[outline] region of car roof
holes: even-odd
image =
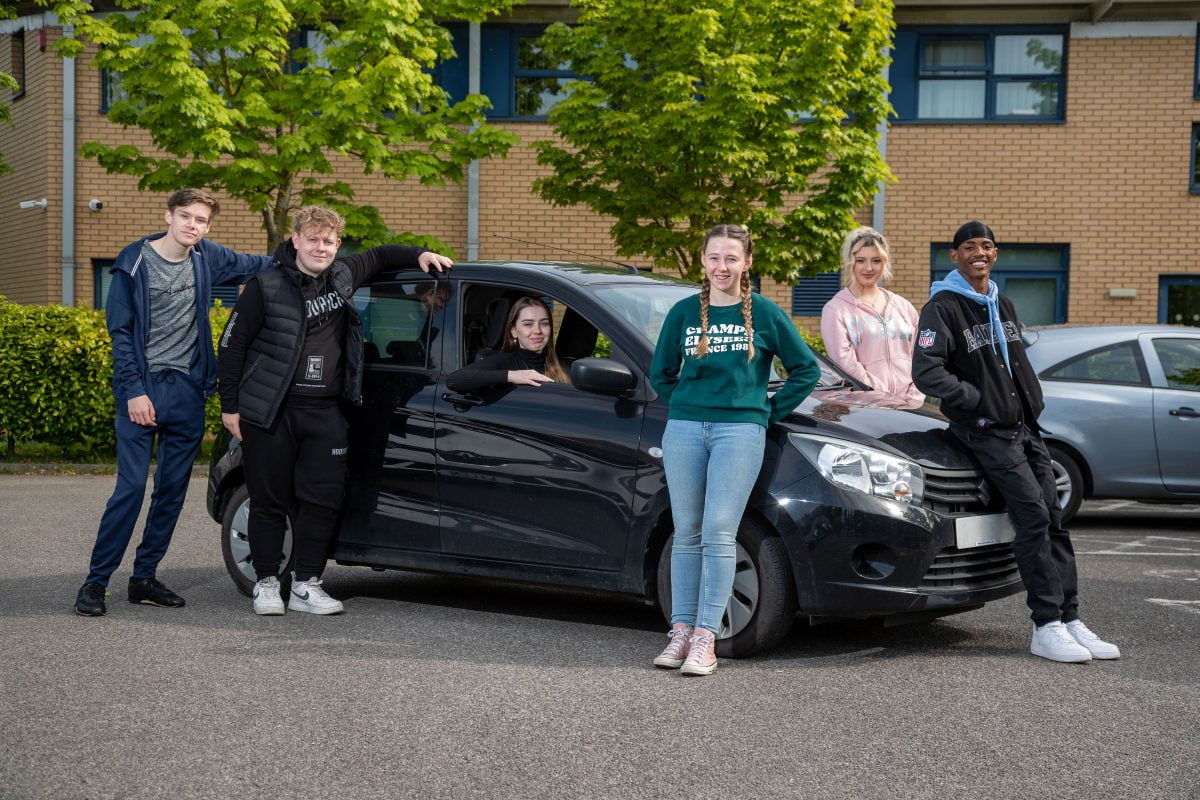
[[[1131,325],[1099,325],[1037,326],[1026,329],[1023,335],[1030,361],[1036,370],[1041,370],[1072,356],[1119,343],[1134,340],[1141,334],[1162,334],[1200,337],[1200,328],[1180,325]]]
[[[489,275],[511,279],[535,276],[550,276],[580,285],[607,284],[671,284],[697,287],[694,282],[686,281],[674,276],[655,273],[630,266],[592,264],[588,263],[556,261],[514,261],[480,261],[456,262],[452,274],[461,278],[479,278]]]

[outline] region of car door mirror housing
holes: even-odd
[[[583,358],[576,361],[571,365],[570,374],[572,383],[581,390],[602,395],[618,396],[634,388],[637,383],[636,377],[627,366],[610,358]]]

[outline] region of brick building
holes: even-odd
[[[996,231],[1003,251],[994,276],[1016,301],[1026,322],[1200,322],[1200,260],[1181,241],[1200,226],[1200,71],[1196,39],[1200,2],[1173,0],[939,2],[935,0],[896,0],[897,29],[889,78],[897,116],[880,140],[897,181],[859,214],[890,236],[897,279],[891,287],[921,304],[931,280],[950,268],[943,249],[957,224],[971,217],[985,218]],[[107,175],[95,162],[69,156],[84,141],[147,143],[144,133],[113,126],[102,115],[113,81],[88,65],[90,54],[65,64],[50,47],[63,32],[51,15],[33,12],[0,24],[0,69],[18,76],[23,88],[10,102],[14,128],[0,130],[0,151],[15,170],[0,180],[0,295],[23,303],[103,304],[105,268],[124,243],[156,229],[165,198],[136,192],[134,179]],[[601,257],[614,255],[605,220],[581,208],[554,209],[529,193],[530,182],[541,172],[527,143],[552,134],[543,116],[555,97],[527,89],[548,71],[533,73],[520,42],[537,36],[547,22],[571,17],[564,0],[535,0],[519,7],[505,21],[479,26],[481,88],[495,104],[491,122],[517,134],[522,143],[505,158],[481,162],[477,181],[439,189],[365,176],[351,163],[341,163],[336,177],[354,184],[360,200],[376,204],[392,228],[436,235],[456,249],[460,258],[563,258],[563,253],[526,242],[539,242]],[[821,305],[837,288],[837,275],[829,274],[790,287],[765,281],[762,290],[814,330]],[[263,251],[266,239],[257,216],[229,201],[214,225],[212,238],[238,250]],[[441,76],[450,94],[466,92],[470,29],[453,31],[461,55]]]

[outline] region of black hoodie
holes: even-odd
[[[286,239],[275,252],[276,266],[253,278],[241,295],[220,338],[218,349],[218,376],[222,412],[240,414],[243,421],[269,428],[283,402],[333,403],[340,396],[355,403],[360,402],[362,369],[362,323],[350,300],[355,290],[382,270],[417,266],[423,248],[387,244],[336,260],[316,278],[301,272],[296,264],[296,248]]]

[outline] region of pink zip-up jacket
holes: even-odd
[[[822,309],[821,332],[828,355],[832,361],[853,377],[876,390],[898,395],[914,402],[923,402],[925,394],[915,387],[912,378],[912,357],[918,314],[912,304],[902,297],[885,289],[880,289],[887,300],[882,315],[854,296],[849,289],[843,288]]]

